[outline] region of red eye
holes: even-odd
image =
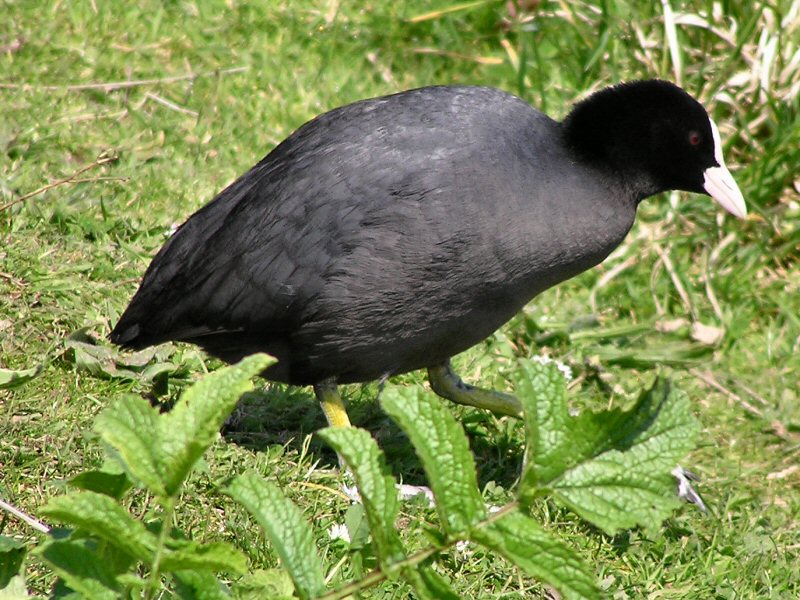
[[[696,146],[700,144],[701,140],[701,137],[699,133],[695,131],[691,131],[689,134],[689,141],[692,146]]]

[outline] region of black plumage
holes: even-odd
[[[493,89],[474,87],[429,87],[339,107],[305,124],[182,225],[151,262],[138,291],[112,333],[111,340],[128,348],[140,348],[171,340],[191,342],[229,363],[256,351],[266,351],[280,360],[264,374],[269,378],[298,385],[359,382],[441,364],[491,334],[540,292],[601,262],[626,237],[641,199],[671,188],[712,194],[731,212],[744,216],[744,202],[722,160],[718,132],[703,107],[677,86],[653,80],[608,88],[579,103],[563,123],[553,120],[512,95]]]

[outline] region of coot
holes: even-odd
[[[540,292],[601,262],[627,236],[640,200],[671,188],[707,194],[738,218],[747,215],[742,195],[723,161],[719,131],[702,106],[679,87],[662,80],[631,82],[601,90],[575,106],[564,122],[557,122],[511,94],[483,87],[428,87],[358,102],[328,112],[303,125],[180,227],[153,259],[135,296],[110,335],[111,341],[134,350],[171,340],[194,343],[229,363],[260,350],[279,358],[264,374],[265,378],[297,385],[313,385],[331,425],[349,424],[335,385],[372,380],[427,367],[432,389],[451,400],[515,416],[521,411],[515,398],[466,385],[450,370],[449,359],[487,337]]]

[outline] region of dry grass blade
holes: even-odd
[[[12,505],[0,499],[0,509],[4,510],[20,519],[39,532],[47,534],[50,532],[50,528],[43,523],[21,511]]]
[[[486,4],[488,0],[478,0],[476,1],[457,4],[441,9],[432,11],[415,16],[408,19],[409,22],[414,23],[435,19],[437,19],[447,14],[470,9]]]
[[[166,84],[184,81],[189,81],[204,77],[244,72],[248,70],[247,66],[230,68],[200,73],[188,73],[181,75],[159,78],[109,82],[63,85],[40,85],[29,83],[0,83],[0,89],[58,91],[74,91],[101,90],[107,92],[124,89],[145,86]]]
[[[722,322],[724,321],[724,316],[723,312],[712,285],[712,277],[711,273],[715,270],[720,256],[724,249],[736,240],[736,235],[730,232],[706,257],[704,272],[704,279],[706,295],[718,319]]]
[[[427,54],[446,57],[458,60],[462,60],[469,61],[484,65],[499,65],[504,62],[501,58],[490,56],[474,56],[432,48],[422,47],[424,48],[416,48],[412,51],[416,54]]]
[[[119,156],[113,155],[108,156],[102,156],[93,162],[80,168],[67,177],[48,184],[39,188],[3,205],[0,205],[0,212],[4,211],[13,206],[61,185],[79,183],[102,181],[124,181],[128,178],[120,177],[108,177],[80,178],[79,176],[88,171],[97,167],[117,160]]]
[[[693,368],[688,371],[703,383],[725,395],[728,399],[741,405],[744,410],[752,415],[759,417],[763,416],[762,411],[755,407],[735,393],[725,387],[716,380],[710,372],[703,372]]]
[[[682,71],[683,73],[681,52],[678,41],[674,15],[669,0],[661,0],[666,38],[674,73],[675,81],[678,85],[682,85]]]
[[[663,250],[659,244],[655,243],[653,246],[660,259],[668,273],[687,311],[691,314],[693,319],[697,321],[697,312],[677,273],[671,260],[668,253]]]
[[[147,92],[145,96],[159,104],[177,112],[178,112],[192,116],[196,118],[200,115],[198,112],[182,107],[152,92]]]
[[[627,269],[635,265],[639,261],[639,256],[635,254],[631,254],[623,261],[615,265],[601,276],[593,288],[590,295],[590,304],[595,315],[598,311],[596,300],[597,292],[606,286],[618,275]]]

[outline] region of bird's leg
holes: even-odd
[[[331,378],[318,383],[313,386],[315,394],[320,404],[329,426],[334,427],[351,427],[350,421],[338,390],[337,382]],[[349,474],[342,456],[337,453],[337,457],[340,468]]]
[[[433,391],[440,396],[456,403],[485,409],[501,415],[511,416],[517,418],[522,418],[522,408],[520,403],[514,396],[496,391],[483,389],[464,383],[458,375],[452,370],[449,359],[442,364],[428,369],[428,376],[430,385]]]
[[[314,385],[315,394],[321,406],[329,425],[333,427],[347,427],[351,426],[345,407],[341,399],[335,379],[327,379]]]
[[[339,392],[335,379],[328,379],[314,385],[315,394],[321,406],[330,427],[350,427],[351,425]],[[433,506],[433,494],[427,487],[398,484],[398,490],[401,498],[407,499],[423,493]],[[361,502],[360,495],[354,485],[343,484],[343,491],[353,502]],[[338,462],[347,480],[352,482],[354,478],[342,457],[337,453]]]

